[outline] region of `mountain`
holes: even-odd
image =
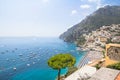
[[[103,26],[103,25],[107,26],[108,25],[115,24],[119,24],[120,22],[120,6],[107,6],[100,8],[96,11],[92,13],[92,14],[88,16],[79,23],[73,26],[65,32],[64,33],[60,35],[60,39],[64,39],[62,40],[69,42],[73,42],[80,38],[80,37],[82,34],[92,32],[92,31],[97,29]]]

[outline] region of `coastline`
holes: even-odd
[[[90,64],[97,60],[99,60],[103,59],[104,56],[103,55],[101,52],[89,50],[90,51],[87,51],[81,60],[80,60],[78,65],[77,68],[80,68],[88,64]]]
[[[81,68],[83,66],[87,64],[87,62],[85,63],[86,60],[88,55],[88,50],[79,62],[77,66],[77,68]]]

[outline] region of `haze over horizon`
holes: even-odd
[[[87,16],[99,8],[104,6],[107,5],[120,5],[120,0],[75,0],[77,1],[73,0],[0,0],[0,36],[15,36],[19,37],[20,36],[30,36],[49,37],[57,37],[62,33],[72,26],[79,22]]]

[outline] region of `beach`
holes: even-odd
[[[77,67],[80,68],[85,65],[92,63],[97,60],[101,60],[103,58],[103,54],[101,52],[95,51],[87,51],[85,55],[82,59],[82,61],[81,59]]]

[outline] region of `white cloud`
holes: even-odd
[[[96,6],[97,9],[101,7],[102,7],[101,0],[98,0],[97,3],[97,8]]]
[[[71,15],[74,15],[78,13],[77,10],[72,10]]]
[[[90,2],[97,2],[101,0],[99,0],[87,0]]]
[[[97,9],[103,6],[101,2],[103,1],[101,0],[88,0],[88,2],[95,3],[96,5],[96,9]]]
[[[91,7],[91,6],[86,4],[84,5],[80,5],[80,8],[85,9],[87,9]]]

